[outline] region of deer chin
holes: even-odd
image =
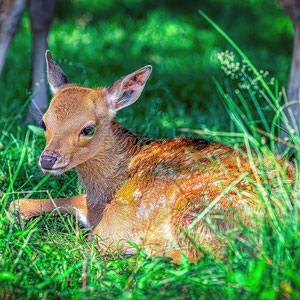
[[[57,177],[61,175],[68,170],[66,169],[68,168],[60,168],[52,169],[50,170],[41,168],[42,171],[45,175],[50,174],[52,175],[50,176]]]

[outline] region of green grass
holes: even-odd
[[[289,55],[283,46],[279,53],[277,42],[285,46],[288,21],[274,3],[263,1],[271,11],[269,16],[254,12],[263,5],[261,1],[232,1],[232,11],[228,11],[226,1],[215,0],[211,4],[204,2],[202,7],[215,20],[220,20],[221,28],[205,16],[201,17],[193,1],[187,2],[182,13],[179,3],[164,1],[154,8],[153,1],[114,1],[64,1],[58,4],[58,17],[53,25],[49,41],[51,49],[70,79],[89,86],[106,85],[123,75],[149,63],[153,64],[154,71],[140,100],[134,105],[118,114],[118,119],[129,128],[152,137],[170,137],[181,133],[201,135],[222,141],[234,147],[245,143],[254,172],[259,173],[263,181],[256,188],[265,212],[257,221],[257,226],[250,228],[241,226],[234,231],[216,234],[228,245],[226,259],[220,260],[207,253],[196,266],[184,260],[180,266],[174,265],[164,258],[147,258],[142,249],[133,258],[124,258],[118,251],[105,259],[87,243],[86,232],[71,216],[43,215],[19,226],[10,220],[7,210],[10,201],[21,198],[69,197],[83,192],[73,170],[58,178],[43,177],[37,163],[45,141],[36,128],[22,126],[30,94],[25,88],[29,83],[30,57],[29,23],[27,18],[23,18],[20,31],[11,50],[0,89],[4,104],[0,108],[1,117],[0,156],[0,190],[1,196],[0,233],[0,298],[9,299],[31,298],[120,299],[168,298],[215,299],[257,298],[261,299],[298,298],[300,293],[299,270],[300,257],[299,230],[299,150],[293,159],[296,169],[294,186],[286,180],[285,169],[275,164],[273,135],[279,135],[278,109],[285,103],[281,85],[286,83]],[[263,165],[254,166],[254,153],[260,157],[267,156],[280,176],[271,175],[271,181],[267,181],[267,171]],[[228,48],[226,57],[241,65],[235,72],[226,61],[219,63],[218,54]],[[243,23],[244,19],[258,22],[255,37]],[[259,66],[270,72],[270,76],[261,76]],[[83,277],[87,277],[87,290],[81,291]],[[241,48],[231,42],[220,28],[225,30]],[[230,27],[232,16],[236,17],[237,28]],[[295,147],[299,147],[299,137],[292,135]],[[274,60],[284,67],[278,73]],[[217,5],[224,10],[222,14],[214,11]],[[259,25],[268,27],[268,33],[261,31]],[[276,59],[267,57],[271,51]],[[237,54],[229,54],[235,48]],[[248,66],[242,71],[243,64]]]

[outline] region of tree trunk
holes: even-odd
[[[293,54],[290,71],[287,92],[287,97],[288,105],[284,111],[286,116],[286,121],[285,118],[281,118],[281,124],[282,128],[281,137],[283,141],[290,142],[290,136],[291,134],[299,136],[300,124],[300,113],[299,115],[300,107],[299,95],[300,91],[300,0],[278,0],[279,3],[291,19],[293,25],[294,31],[294,35]],[[286,145],[283,143],[278,143],[278,150],[281,151],[286,149]]]

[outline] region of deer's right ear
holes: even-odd
[[[47,72],[48,82],[51,90],[54,96],[64,85],[65,85],[69,83],[69,82],[66,76],[60,67],[53,59],[49,50],[47,50],[45,54],[47,66]]]

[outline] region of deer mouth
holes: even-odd
[[[60,176],[61,175],[68,170],[69,163],[68,165],[68,163],[62,166],[58,165],[54,165],[53,167],[49,168],[46,165],[46,167],[40,163],[39,164],[39,165],[42,171],[45,175],[50,174],[54,177]]]
[[[60,154],[52,150],[45,150],[41,155],[39,161],[39,165],[44,174],[50,174],[55,177],[59,176],[68,170],[69,163],[69,159],[67,157]]]
[[[61,175],[67,170],[67,166],[65,167],[59,167],[51,169],[45,169],[41,167],[41,169],[45,175],[50,174],[54,177],[57,177]]]

